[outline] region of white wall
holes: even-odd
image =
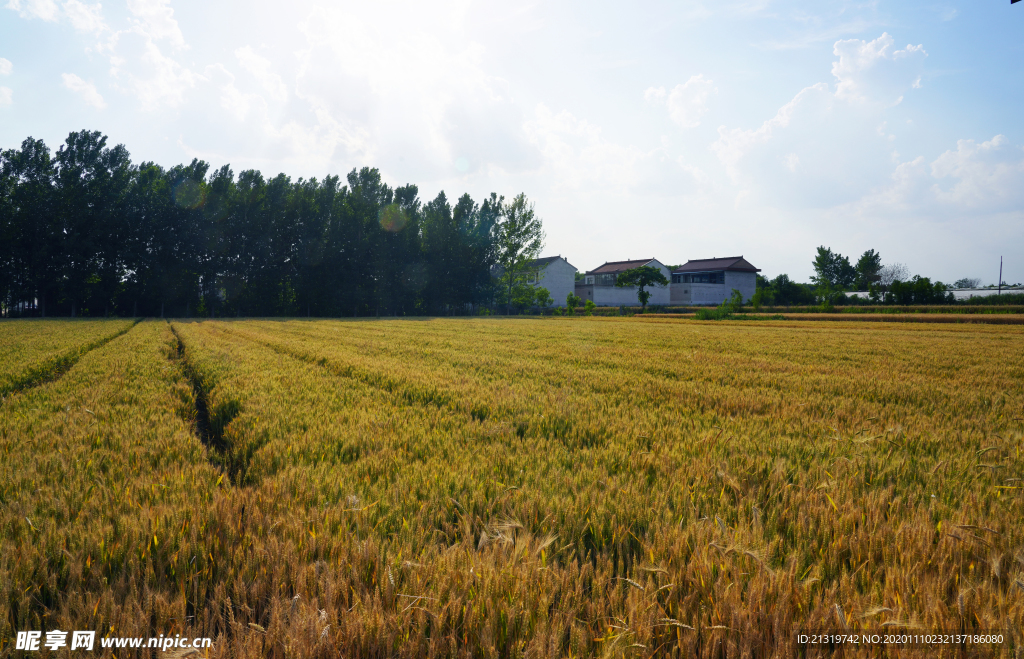
[[[739,290],[743,296],[744,303],[749,303],[756,290],[756,273],[748,272],[725,271],[725,284],[689,283],[672,284],[672,292],[671,299],[674,304],[717,305],[731,297],[733,288]],[[689,291],[684,295],[683,290]]]
[[[637,295],[639,289],[635,287],[620,288],[613,286],[593,286],[594,301],[597,306],[640,306]],[[667,306],[670,301],[670,286],[654,286],[646,287],[651,294],[648,304]],[[671,273],[669,269],[655,259],[649,265],[658,268],[666,278],[671,281]]]
[[[564,307],[568,294],[574,292],[576,268],[568,263],[564,258],[559,258],[540,270],[538,274],[538,281],[533,286],[546,288],[553,299],[555,307]]]
[[[742,293],[744,304],[749,303],[756,291],[756,273],[750,272],[740,272],[726,271],[725,276],[726,282],[725,286],[726,290],[726,297],[731,296],[733,288],[738,290]]]

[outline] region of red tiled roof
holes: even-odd
[[[752,265],[741,256],[729,257],[706,259],[690,260],[685,264],[675,269],[672,273],[699,272],[714,270],[721,270],[751,272],[760,272],[760,270]]]
[[[635,260],[615,262],[607,262],[595,269],[587,272],[588,275],[597,274],[615,274],[646,265],[656,259],[652,259]]]

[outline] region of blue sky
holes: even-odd
[[[14,148],[27,136],[42,138],[55,150],[72,130],[96,129],[128,147],[134,159],[170,166],[197,157],[219,166],[307,177],[341,174],[365,165],[378,167],[390,184],[417,183],[424,201],[443,189],[449,196],[526,193],[545,222],[548,254],[561,253],[582,271],[610,260],[655,257],[667,263],[741,253],[771,277],[782,272],[806,280],[815,247],[823,244],[853,258],[869,247],[923,275],[948,281],[967,276],[995,283],[1000,255],[1006,256],[1005,281],[1024,281],[1024,38],[1024,5],[1001,0],[940,2],[748,1],[638,3],[582,2],[505,3],[495,2],[187,2],[179,0],[0,0],[0,143],[0,148]]]

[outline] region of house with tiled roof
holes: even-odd
[[[741,256],[691,260],[685,264],[674,269],[671,274],[670,301],[671,305],[717,305],[732,296],[733,289],[739,290],[745,303],[749,302],[756,290],[756,273],[761,271]]]
[[[670,269],[656,259],[645,259],[608,262],[586,273],[581,281],[576,282],[575,293],[585,302],[590,299],[598,306],[634,306],[639,304],[637,295],[638,291],[637,287],[624,287],[620,288],[615,286],[618,275],[632,269],[643,266],[656,267],[668,279],[670,275]],[[670,297],[670,287],[654,285],[644,289],[651,292],[650,305],[668,305]]]
[[[546,288],[554,302],[554,307],[564,307],[568,296],[574,289],[577,268],[569,263],[566,258],[559,255],[554,257],[541,257],[530,262],[525,269],[526,275],[526,283],[536,288],[541,287]]]

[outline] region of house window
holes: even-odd
[[[725,271],[711,271],[709,272],[686,273],[681,275],[673,275],[673,282],[678,283],[692,283],[715,284],[725,284]],[[676,282],[675,277],[680,276],[682,281]]]
[[[585,281],[586,284],[590,285],[594,284],[595,277],[593,276],[586,276]]]

